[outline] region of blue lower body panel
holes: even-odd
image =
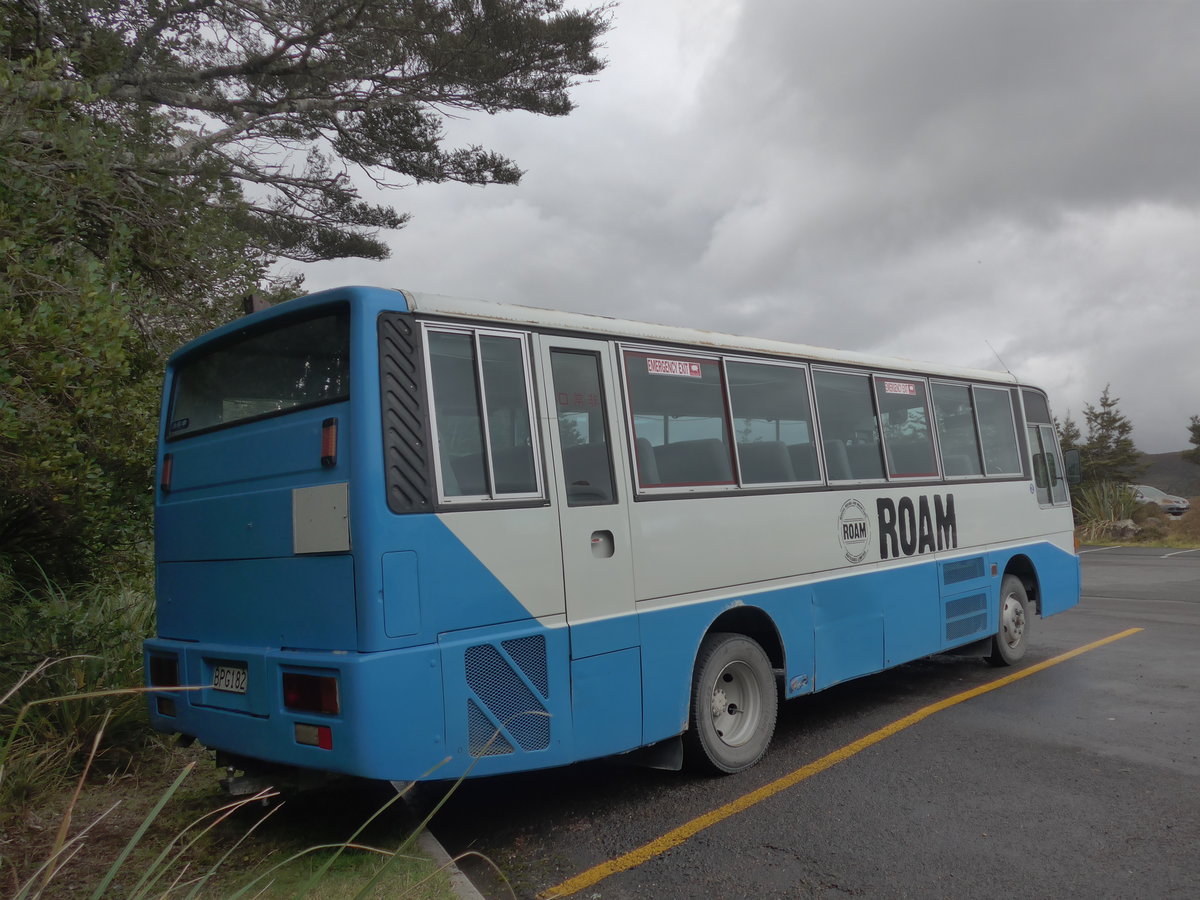
[[[1079,558],[1047,542],[1012,549],[989,551],[864,571],[796,587],[644,611],[640,616],[644,693],[643,739],[648,744],[678,734],[688,725],[692,669],[701,641],[721,615],[745,607],[757,608],[770,620],[783,651],[783,698],[794,697],[989,637],[998,630],[1000,581],[1010,563],[1025,564],[1035,572],[1041,615],[1051,615],[1076,605],[1079,598]]]
[[[640,646],[612,647],[614,640],[593,640],[531,620],[441,634],[435,644],[380,652],[292,651],[157,639],[146,642],[147,671],[165,671],[152,657],[175,659],[182,682],[205,687],[187,691],[160,690],[149,694],[152,724],[159,730],[192,735],[210,747],[251,758],[378,779],[403,780],[497,774],[549,767],[627,751],[678,735],[688,727],[692,676],[697,653],[706,632],[755,621],[783,671],[783,697],[793,697],[988,637],[997,631],[1000,580],[1008,565],[1033,574],[1041,613],[1049,616],[1079,602],[1079,558],[1046,542],[1019,548],[958,554],[754,593],[647,608],[631,616],[626,630],[607,620],[603,635],[640,635]],[[334,714],[301,713],[284,708],[282,682],[287,671],[336,677],[340,709]],[[215,690],[211,684],[230,669],[245,672],[245,691]],[[316,728],[322,728],[323,741],[311,740]]]

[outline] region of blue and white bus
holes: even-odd
[[[710,772],[737,772],[759,761],[772,737],[779,702],[929,655],[967,647],[1001,665],[1022,659],[1034,620],[1076,605],[1081,583],[1064,467],[1045,394],[1007,375],[607,318],[392,290],[348,286],[293,300],[233,322],[181,348],[169,361],[164,393],[156,508],[157,636],[145,644],[152,723],[218,750],[218,761],[248,772],[270,765],[404,781],[531,770],[647,748],[664,765],[680,758]]]

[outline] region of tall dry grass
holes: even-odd
[[[0,610],[0,685],[8,686],[6,702],[0,705],[0,744],[5,774],[0,785],[0,819],[21,809],[41,793],[59,789],[81,771],[84,764],[110,772],[129,767],[152,738],[147,723],[144,698],[135,689],[142,686],[142,641],[149,635],[153,621],[153,601],[149,588],[132,584],[61,586],[48,580],[37,588],[9,587]]]
[[[154,803],[119,850],[101,866],[94,883],[72,884],[66,892],[75,897],[85,890],[92,900],[115,896],[137,900],[152,898],[236,898],[274,896],[304,897],[407,898],[414,900],[449,900],[454,896],[443,868],[412,850],[414,842],[449,796],[448,792],[394,849],[368,846],[360,841],[363,831],[405,796],[399,790],[345,840],[307,846],[254,873],[235,854],[268,819],[285,808],[282,803],[272,804],[232,839],[222,833],[215,848],[208,846],[217,830],[237,816],[279,796],[273,788],[211,808],[182,826],[152,830],[197,764],[188,763]],[[77,855],[93,853],[92,843],[122,799],[83,822],[76,810],[105,738],[105,727],[114,715],[106,711],[84,755],[69,800],[37,866],[23,873],[11,900],[35,900],[64,894],[57,880]],[[90,694],[38,699],[22,703],[0,745],[0,792],[12,771],[23,772],[22,756],[31,745],[13,738],[31,718],[30,710],[98,699]],[[21,690],[55,668],[53,663],[43,663],[0,696],[0,706],[8,706]],[[145,688],[129,688],[118,691],[140,701]],[[349,866],[336,865],[349,850],[356,856]]]

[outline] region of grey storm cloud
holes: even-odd
[[[1189,3],[1073,2],[750,3],[722,63],[709,75],[719,130],[744,150],[753,134],[765,134],[774,149],[762,167],[745,160],[758,193],[787,205],[793,214],[774,243],[792,238],[799,256],[820,252],[845,260],[876,252],[889,257],[931,238],[1009,217],[1036,229],[1054,228],[1065,211],[1103,209],[1128,203],[1195,204],[1200,186],[1200,96],[1200,9]],[[819,184],[821,168],[828,172],[828,183]]]
[[[1186,447],[1186,419],[1200,408],[1200,150],[1200,4],[1184,0],[985,0],[973,2],[659,0],[619,5],[608,41],[609,68],[575,92],[580,108],[565,119],[483,115],[451,124],[451,137],[510,153],[528,173],[518,189],[419,186],[385,196],[415,217],[392,241],[392,261],[328,263],[304,269],[310,288],[365,281],[994,368],[1004,365],[1050,391],[1057,414],[1079,414],[1110,382],[1142,448],[1152,452]]]

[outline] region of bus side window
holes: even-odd
[[[883,429],[885,453],[890,477],[937,477],[938,471],[930,430],[926,386],[924,380],[900,376],[876,376],[874,380],[880,419]]]
[[[530,494],[538,491],[536,466],[530,418],[528,389],[526,378],[524,343],[516,337],[480,334],[479,343],[482,366],[482,379],[486,398],[488,432],[496,494]]]
[[[983,455],[985,474],[991,476],[1021,474],[1021,465],[1016,436],[1016,429],[1010,392],[1006,389],[985,387],[976,385],[972,389]]]
[[[724,383],[720,362],[714,358],[685,356],[665,351],[625,349],[624,360],[628,397],[638,459],[638,481],[641,488],[654,487],[722,486],[734,484],[729,419],[726,410]],[[647,463],[643,440],[653,448],[653,464]]]
[[[616,503],[608,427],[598,358],[594,353],[562,350],[551,350],[551,361],[567,506],[601,505]]]
[[[970,388],[966,385],[933,382],[931,390],[938,436],[945,475],[949,477],[981,476],[983,472]]]
[[[814,369],[813,376],[818,412],[830,481],[851,481],[882,480],[884,476],[879,427],[868,376],[862,374]]]
[[[1049,468],[1050,459],[1042,448],[1037,425],[1028,425],[1027,429],[1032,457],[1032,464],[1033,476],[1039,503],[1045,505],[1051,503],[1050,492],[1051,478]]]
[[[435,413],[434,422],[438,443],[443,495],[448,496],[478,495],[488,493],[483,458],[483,431],[472,338],[467,333],[447,333],[433,331],[428,336],[432,389]]]
[[[813,437],[814,433],[806,370],[802,366],[772,364],[744,361],[727,361],[726,366],[741,484],[777,484],[820,481],[820,474]]]
[[[1041,482],[1037,482],[1039,501],[1043,503],[1064,504],[1069,501],[1064,467],[1061,460],[1057,436],[1052,425],[1044,424],[1034,425],[1029,426],[1031,450],[1042,460]],[[1039,475],[1035,464],[1035,482]]]
[[[1025,389],[1021,392],[1025,413],[1030,450],[1033,457],[1033,473],[1040,504],[1066,504],[1069,500],[1067,488],[1068,475],[1062,457],[1058,439],[1045,395],[1035,389]]]
[[[438,452],[441,493],[444,498],[472,498],[533,497],[542,493],[531,422],[529,377],[524,340],[523,335],[430,329],[427,337],[434,410],[433,423]]]

